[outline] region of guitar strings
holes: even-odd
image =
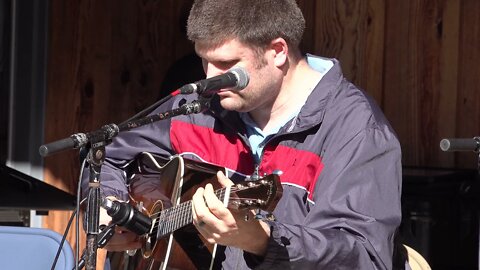
[[[161,237],[162,236],[174,231],[192,222],[191,201],[187,201],[180,204],[174,207],[168,208],[159,212],[154,213],[152,216],[158,216],[153,219],[155,224],[152,228],[152,232],[148,235],[151,236],[157,234],[159,230]],[[216,190],[215,193],[222,201],[224,197],[226,189]],[[231,201],[241,200],[245,200],[245,198],[241,199],[233,197],[232,196]],[[240,189],[234,188],[231,189],[235,191]],[[159,229],[160,225],[163,228]]]
[[[191,200],[182,203],[176,206],[172,207],[152,213],[154,225],[151,232],[148,236],[156,235],[159,231],[160,226],[162,227],[160,230],[160,236],[163,236],[176,230],[192,222]],[[226,188],[222,188],[213,192],[218,196],[220,200],[224,199]],[[232,186],[230,190],[232,194],[243,189],[236,186]],[[241,199],[233,197],[229,200],[234,201],[241,200],[245,200],[245,198]],[[180,219],[178,216],[180,213]]]
[[[192,201],[186,201],[176,206],[169,208],[160,210],[159,212],[155,212],[150,215],[154,216],[160,214],[163,212],[165,213],[176,210],[180,210],[184,208],[185,206],[189,206],[190,208],[191,202]],[[215,195],[219,196],[219,200],[223,200],[225,194],[225,190],[227,189],[220,189],[216,191],[215,190]],[[234,197],[232,197],[229,199],[233,201],[244,200],[254,200],[257,198],[245,198],[243,197],[242,199]],[[234,187],[233,186],[231,190],[232,192],[231,193],[241,190],[241,189]]]
[[[152,232],[147,235],[151,236],[158,233],[158,229],[161,225],[163,230],[160,230],[160,235],[164,235],[188,224],[192,221],[191,205],[191,201],[187,201],[180,204],[174,207],[168,208],[152,214],[152,215],[157,217],[153,219],[155,224],[152,228]],[[219,196],[220,199],[223,199],[225,194],[225,188],[215,191],[215,195]],[[178,218],[179,213],[181,218]]]

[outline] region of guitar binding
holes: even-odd
[[[152,227],[150,232],[144,236],[144,242],[142,248],[142,256],[147,259],[151,257],[152,256],[157,244],[157,240],[161,238],[159,236],[160,228],[159,230],[160,222],[161,212],[163,209],[163,202],[161,201],[157,201],[152,208],[152,210],[150,214],[149,215],[153,222],[152,223]]]

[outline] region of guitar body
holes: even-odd
[[[216,172],[221,171],[227,174],[225,168],[211,164],[198,162],[177,156],[167,160],[149,153],[142,153],[128,169],[130,202],[139,210],[152,219],[152,230],[141,237],[142,245],[142,250],[137,250],[134,256],[118,255],[111,259],[113,269],[137,270],[154,269],[214,269],[215,254],[217,246],[206,243],[192,224],[191,199],[198,187],[204,187],[208,182],[212,184],[219,199],[225,202],[228,208],[238,210],[261,209],[268,212],[272,212],[282,194],[281,184],[278,174],[272,174],[259,179],[240,182],[230,187],[221,187],[216,178]]]
[[[154,219],[161,211],[190,200],[198,187],[211,183],[216,189],[221,187],[216,181],[217,170],[226,172],[224,168],[210,164],[197,162],[176,156],[169,160],[147,153],[142,153],[136,161],[130,176],[129,192],[131,203],[144,213]],[[158,239],[154,237],[143,237],[143,249],[137,251],[133,259],[136,267],[130,269],[209,269],[212,257],[213,245],[203,241],[192,224],[173,233],[173,237],[169,236]],[[167,257],[167,266],[163,265]]]

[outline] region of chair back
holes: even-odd
[[[56,232],[48,229],[25,227],[0,226],[0,264],[2,269],[21,270],[40,270],[51,269],[54,260],[61,242],[62,236]],[[65,241],[56,264],[55,270],[70,270],[74,268],[74,258],[72,249],[68,241]]]
[[[431,270],[431,268],[428,263],[422,255],[412,248],[406,245],[404,245],[407,251],[408,257],[408,263],[412,270]]]

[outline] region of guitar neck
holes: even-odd
[[[169,234],[193,222],[191,200],[182,203],[176,206],[163,210],[158,217],[158,237],[160,238]],[[215,194],[222,202],[225,198],[225,194],[226,188],[222,188],[215,191]]]

